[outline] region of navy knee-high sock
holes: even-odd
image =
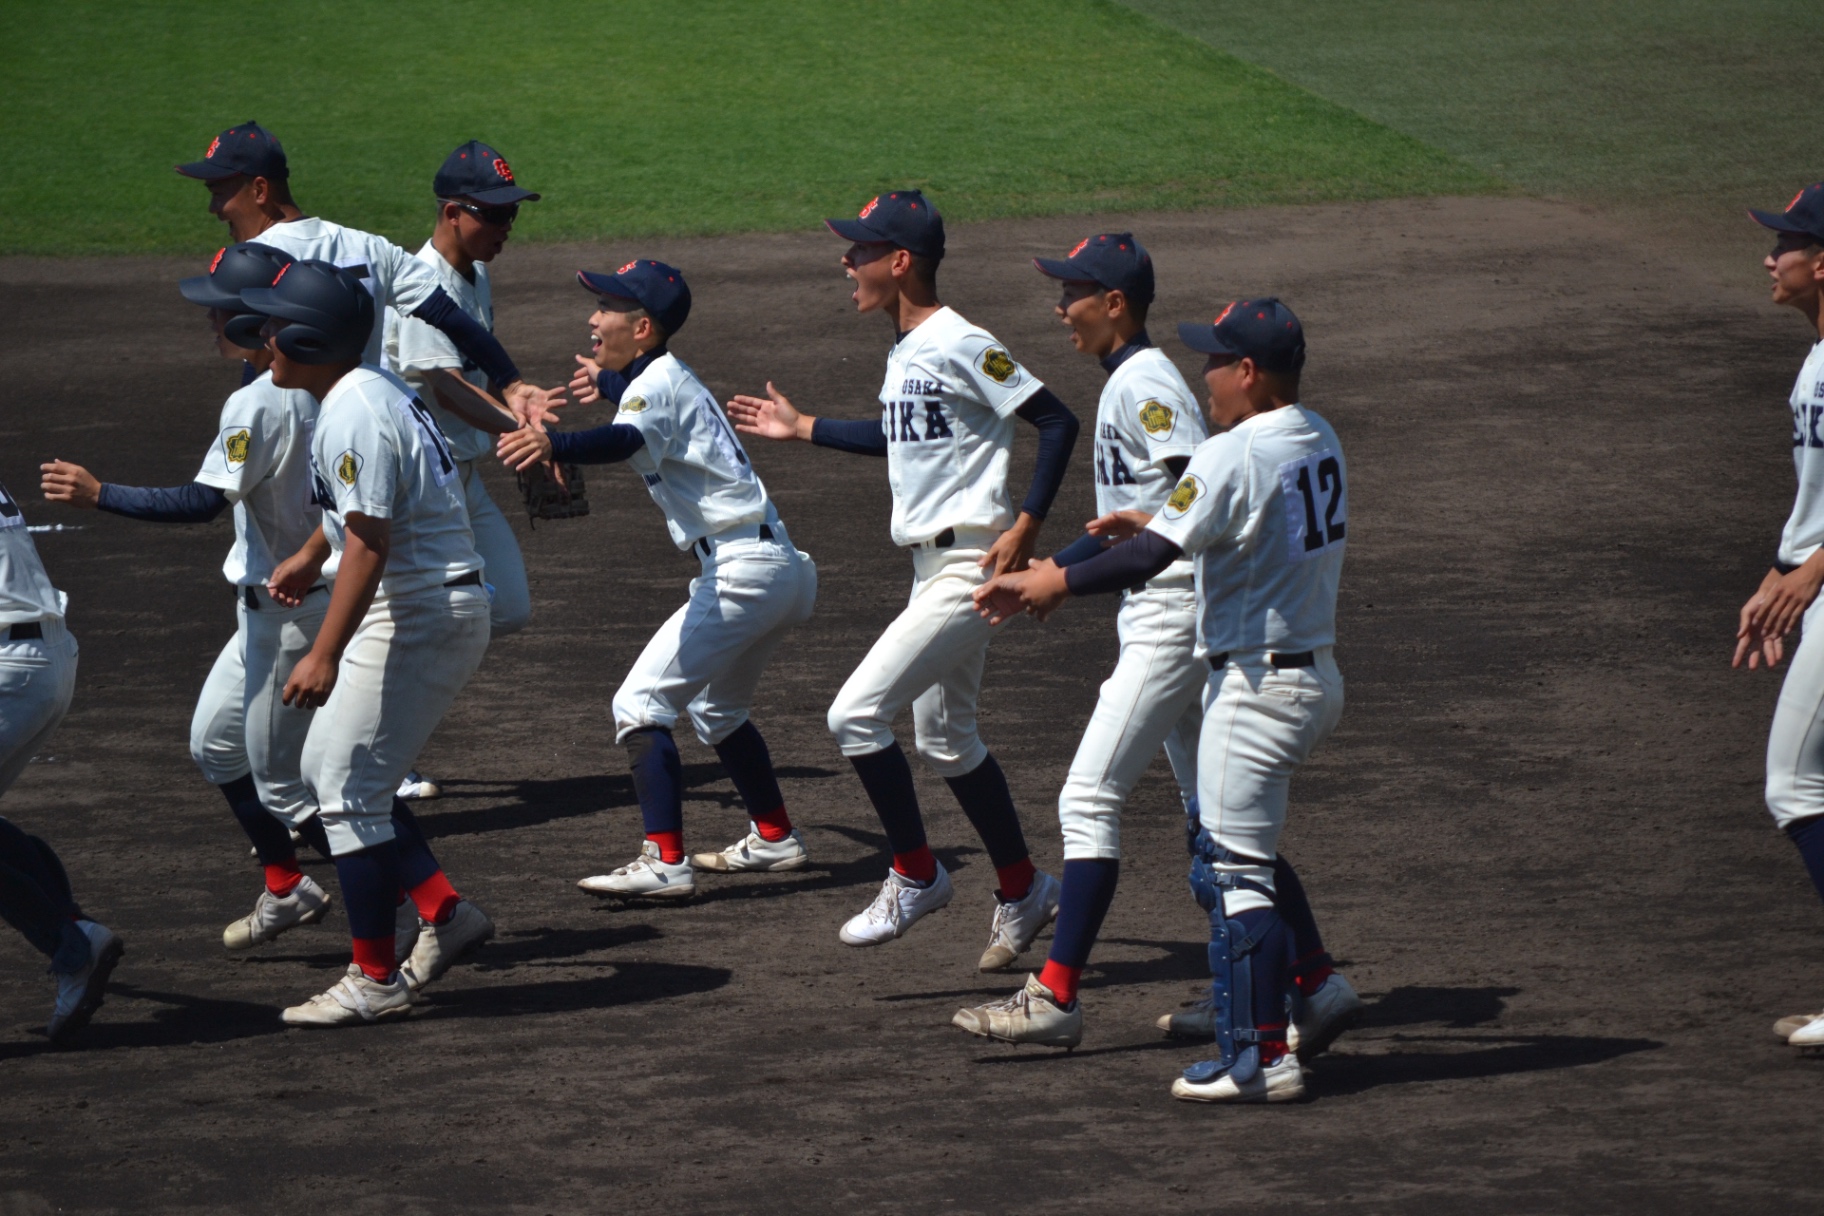
[[[922,883],[935,876],[935,862],[930,854],[909,763],[901,747],[896,742],[881,751],[849,757],[875,809],[894,858],[894,869]]]
[[[219,786],[233,813],[264,865],[282,865],[295,859],[296,851],[285,824],[269,812],[260,800],[252,776],[247,774]]]
[[[407,802],[395,796],[393,800],[392,819],[399,856],[398,864],[401,890],[411,891],[440,871],[440,866]]]
[[[384,841],[361,850],[336,857],[335,863],[353,941],[355,961],[369,977],[383,981],[394,972],[395,926],[395,909],[400,888],[399,849],[396,841]]]
[[[1000,896],[1006,900],[1017,900],[1028,894],[1034,873],[1018,816],[1004,773],[991,753],[973,770],[961,777],[945,778],[959,804],[982,840],[997,871]]]
[[[70,893],[67,877],[54,852],[43,842],[0,817],[0,917],[20,932],[36,949],[52,959],[53,968],[66,975],[82,968],[89,960],[89,939],[73,926],[80,913]]]
[[[1786,833],[1798,849],[1820,897],[1824,899],[1824,816],[1814,816],[1795,822],[1787,827]]]
[[[1080,969],[1086,964],[1116,890],[1120,863],[1115,859],[1077,859],[1064,862],[1059,908],[1048,960],[1065,967]]]
[[[747,721],[714,746],[722,765],[737,789],[749,814],[767,840],[781,840],[791,833],[791,825],[765,740],[751,721]]]
[[[1293,985],[1292,966],[1296,947],[1294,935],[1282,913],[1257,946],[1252,956],[1252,1014],[1256,1028],[1263,1032],[1262,1063],[1271,1063],[1287,1053],[1286,1036]],[[1263,919],[1272,915],[1273,909],[1258,908],[1231,917],[1231,932],[1251,936]]]
[[[1274,878],[1276,904],[1294,937],[1295,947],[1293,979],[1301,993],[1308,996],[1316,992],[1334,971],[1334,962],[1324,946],[1304,888],[1290,862],[1281,854],[1274,861]]]
[[[681,760],[671,731],[661,728],[649,728],[635,731],[626,741],[633,782],[640,805],[646,837],[659,847],[662,861],[673,863],[682,862],[682,796],[683,784]]]
[[[325,858],[332,858],[333,854],[320,814],[312,816],[299,825],[296,829],[303,840]]]

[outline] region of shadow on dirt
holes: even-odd
[[[1399,1036],[1376,1041],[1389,1044],[1420,1042],[1448,1045],[1447,1050],[1393,1051],[1362,1055],[1334,1053],[1322,1057],[1312,1065],[1314,1085],[1319,1096],[1347,1096],[1383,1086],[1479,1078],[1581,1067],[1664,1046],[1659,1040],[1556,1035],[1473,1036]]]
[[[432,992],[421,999],[423,1009],[437,1017],[487,1018],[539,1013],[554,1013],[620,1006],[715,990],[727,984],[733,972],[726,968],[647,962],[611,963],[613,975],[460,989]]]
[[[281,1033],[286,1029],[279,1019],[279,1005],[216,999],[150,990],[116,982],[108,986],[109,1001],[96,1021],[82,1032],[74,1049],[90,1052],[124,1049],[210,1044]],[[108,1022],[108,1010],[118,1011],[120,1001],[148,1001],[166,1006],[152,1013],[148,1021]],[[14,1059],[61,1049],[43,1041],[0,1044],[0,1060]]]

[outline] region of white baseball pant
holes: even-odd
[[[1125,594],[1117,620],[1120,652],[1116,667],[1104,683],[1058,799],[1065,860],[1120,858],[1120,817],[1126,800],[1163,745],[1185,804],[1197,791],[1198,738],[1202,721],[1202,698],[1210,668],[1194,656],[1197,612],[1195,593],[1190,588],[1149,588]]]
[[[713,554],[701,558],[702,573],[690,583],[688,600],[652,636],[612,700],[618,743],[641,728],[661,727],[671,731],[687,713],[701,742],[714,746],[746,722],[762,671],[790,629],[811,617],[817,592],[817,569],[809,556],[795,549],[774,524],[775,539],[712,539]]]
[[[845,757],[870,754],[893,746],[892,720],[908,705],[913,707],[916,750],[943,777],[958,777],[974,771],[988,755],[977,731],[977,708],[987,648],[994,630],[976,611],[970,593],[988,577],[978,563],[999,533],[959,529],[955,547],[912,549],[915,577],[908,605],[886,629],[843,686],[829,712],[828,725]]]
[[[13,784],[34,755],[41,750],[64,717],[73,697],[78,657],[78,645],[61,620],[42,620],[42,638],[7,641],[5,635],[10,626],[0,624],[0,794]]]
[[[302,776],[319,810],[334,855],[348,854],[393,838],[392,803],[397,787],[457,695],[482,660],[489,639],[489,604],[481,586],[437,587],[405,596],[377,598],[356,630],[340,661],[337,682],[325,705],[314,715],[302,753]]]
[[[1765,800],[1777,826],[1783,830],[1796,821],[1824,814],[1824,596],[1819,597],[1804,613],[1800,643],[1791,655],[1775,709],[1767,747]]]
[[[531,607],[527,574],[522,553],[509,522],[488,492],[476,462],[470,461],[459,464],[475,548],[484,561],[484,578],[493,589],[490,622],[492,637],[500,637],[522,630],[530,619]]]
[[[1241,860],[1217,863],[1216,869],[1243,876],[1273,891],[1273,863],[1286,818],[1288,786],[1293,773],[1334,729],[1344,707],[1343,682],[1330,646],[1316,650],[1314,667],[1274,669],[1263,652],[1232,653],[1223,669],[1209,672],[1203,698],[1203,724],[1198,753],[1198,793],[1201,824],[1219,844]],[[1229,916],[1271,904],[1265,896],[1244,888],[1225,893],[1224,908]]]

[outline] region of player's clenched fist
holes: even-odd
[[[83,467],[66,461],[57,460],[41,465],[41,489],[46,501],[63,503],[80,508],[91,509],[98,506],[101,483]]]
[[[552,441],[544,431],[528,427],[501,435],[497,442],[497,454],[506,466],[517,472],[550,460],[552,452]]]
[[[1069,595],[1064,569],[1048,559],[1042,559],[1025,570],[998,575],[975,589],[972,593],[977,612],[995,626],[1021,613],[1029,613],[1044,621]]]
[[[761,398],[737,394],[726,405],[726,411],[740,432],[777,440],[811,440],[815,418],[799,411],[769,381],[766,386],[767,397]]]

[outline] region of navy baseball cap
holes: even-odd
[[[1034,258],[1033,263],[1041,273],[1053,278],[1073,282],[1091,282],[1104,289],[1121,291],[1131,300],[1140,305],[1150,304],[1155,294],[1155,278],[1151,256],[1130,233],[1104,233],[1082,240],[1062,259]]]
[[[284,180],[289,176],[287,158],[277,138],[254,121],[250,120],[220,133],[210,144],[201,160],[174,166],[177,172],[188,177],[211,182],[236,176],[263,177],[273,180]]]
[[[936,209],[918,190],[900,190],[876,196],[864,205],[855,220],[826,219],[826,225],[835,234],[851,241],[865,243],[887,243],[921,256],[941,260],[945,251],[945,235],[943,221]]]
[[[523,201],[538,201],[542,196],[518,186],[508,162],[495,150],[479,141],[472,140],[457,148],[448,156],[434,178],[433,191],[440,198],[467,198],[485,206],[500,206]]]
[[[633,301],[646,311],[669,336],[677,333],[685,323],[691,308],[691,293],[680,270],[661,262],[647,259],[637,259],[626,264],[611,275],[578,270],[577,277],[581,284],[598,295]]]
[[[1807,235],[1824,242],[1824,181],[1807,186],[1797,193],[1782,213],[1772,213],[1753,209],[1749,209],[1750,216],[1763,226],[1778,232]]]
[[[1306,353],[1301,324],[1289,308],[1275,297],[1231,302],[1211,323],[1183,323],[1178,326],[1179,338],[1191,349],[1202,353],[1252,359],[1261,370],[1276,373],[1296,373],[1303,368]]]

